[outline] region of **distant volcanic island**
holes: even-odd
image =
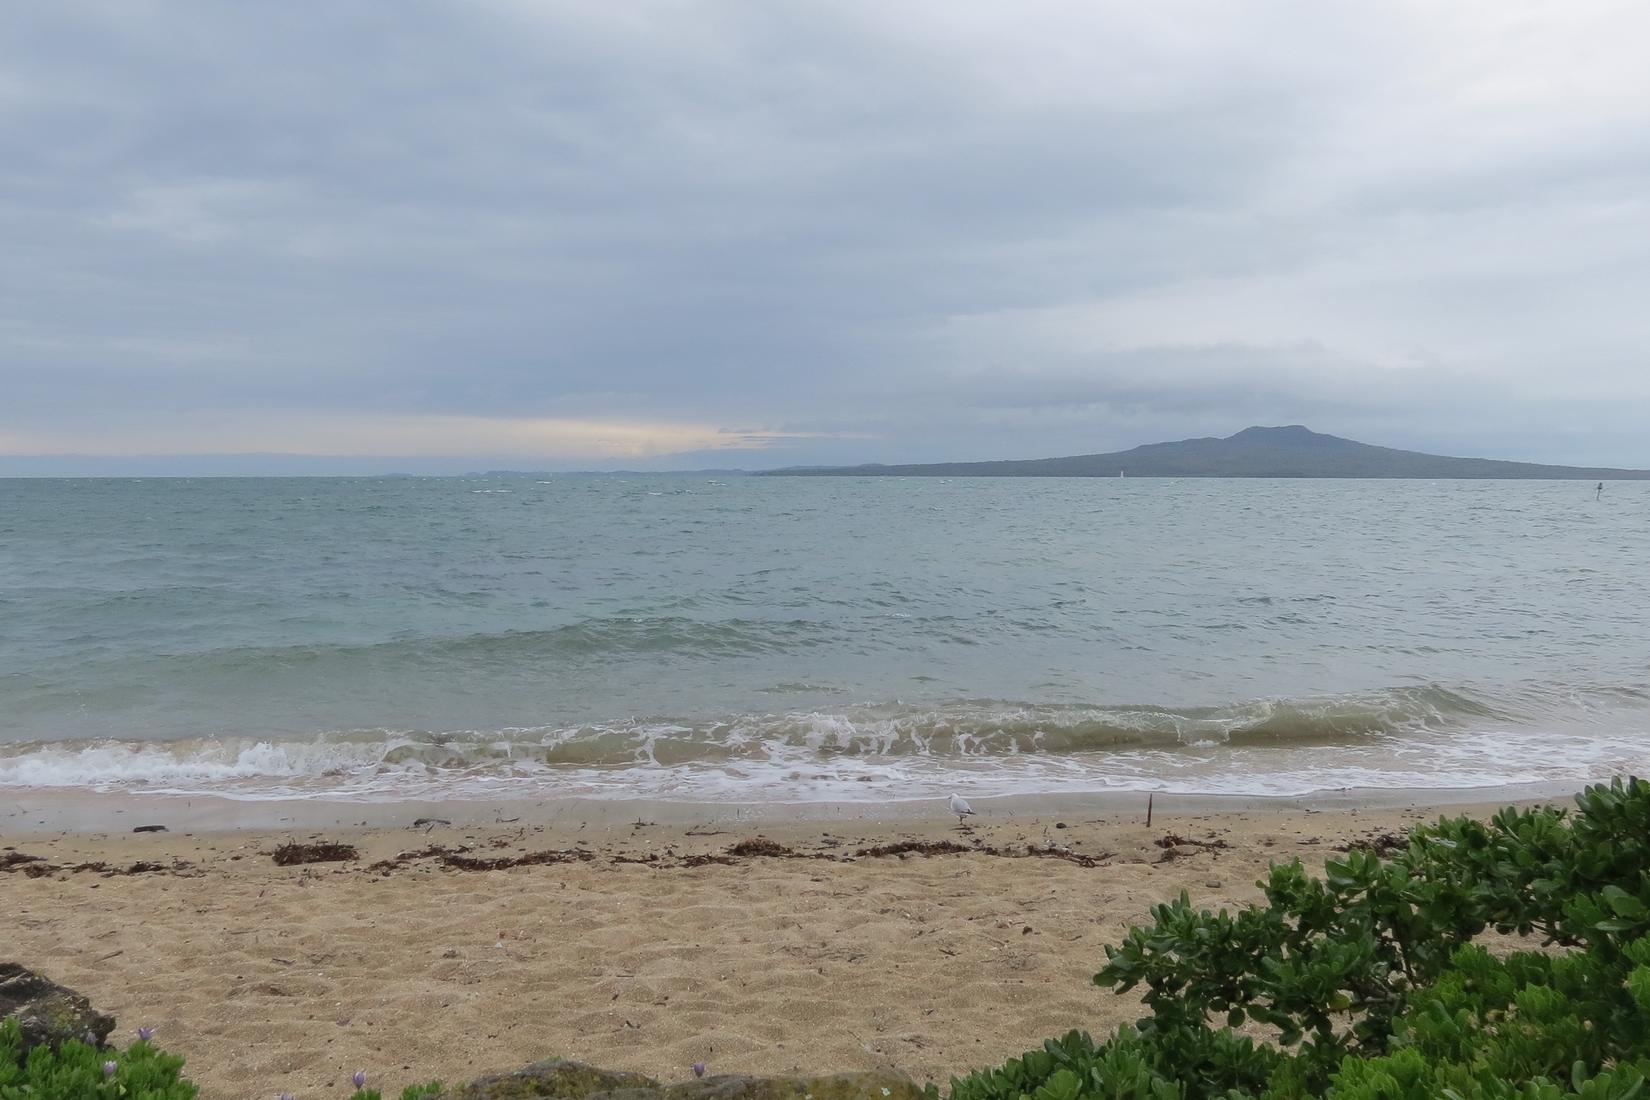
[[[1120,452],[1040,459],[830,467],[795,467],[763,471],[760,476],[1147,477],[1447,479],[1539,479],[1650,480],[1650,470],[1562,466],[1473,458],[1447,457],[1366,444],[1293,426],[1250,427],[1225,438],[1206,437],[1144,445]]]

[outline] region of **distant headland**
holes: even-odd
[[[1225,438],[1206,437],[1144,445],[1126,451],[1042,459],[832,467],[798,467],[761,471],[762,476],[1127,477],[1331,478],[1442,479],[1541,479],[1650,480],[1650,470],[1562,466],[1484,459],[1440,456],[1367,444],[1294,426],[1250,427]]]

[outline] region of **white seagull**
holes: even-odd
[[[966,817],[976,813],[970,806],[968,802],[959,796],[953,794],[949,800],[949,807],[951,812],[957,815],[961,826]]]

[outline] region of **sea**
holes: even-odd
[[[158,793],[244,800],[636,799],[720,803],[886,803],[929,798],[1134,791],[1295,796],[1346,788],[1425,791],[1577,784],[1650,767],[1650,482],[1457,481],[509,476],[423,478],[0,479],[0,790]]]

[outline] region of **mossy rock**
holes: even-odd
[[[441,1100],[536,1100],[541,1097],[556,1100],[572,1100],[599,1094],[619,1093],[656,1094],[659,1090],[658,1082],[638,1074],[606,1071],[579,1063],[557,1058],[537,1062],[513,1073],[483,1077],[469,1084],[441,1094]]]
[[[924,1100],[923,1091],[905,1075],[885,1070],[814,1077],[764,1077],[741,1075],[714,1076],[667,1086],[638,1074],[607,1071],[561,1059],[549,1059],[509,1074],[485,1077],[442,1095],[441,1100]]]
[[[23,1051],[42,1044],[55,1048],[66,1040],[76,1039],[101,1048],[115,1025],[114,1017],[94,1011],[86,997],[55,983],[17,963],[0,963],[0,1019],[15,1018],[19,1024]]]
[[[905,1075],[889,1070],[878,1070],[811,1077],[763,1077],[736,1075],[711,1077],[668,1086],[661,1091],[661,1100],[923,1100],[923,1091]]]

